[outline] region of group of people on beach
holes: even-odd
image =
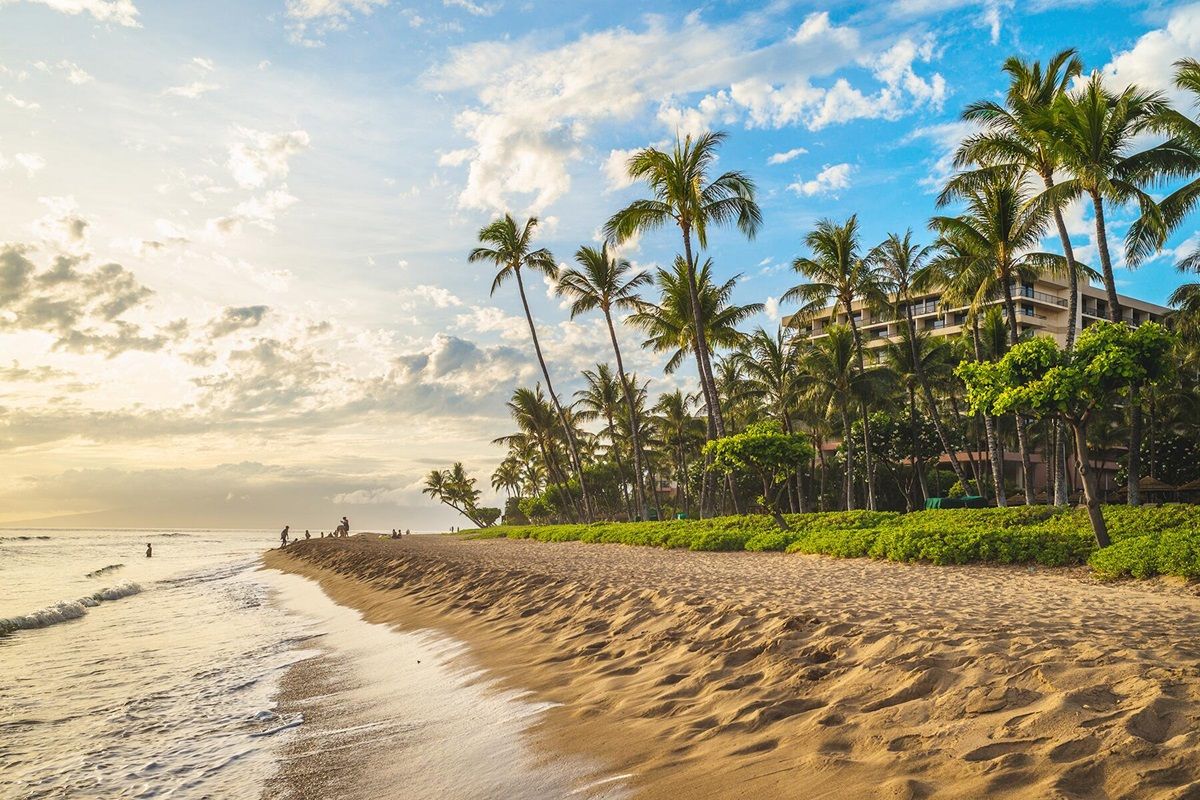
[[[343,516],[339,522],[333,533],[330,534],[331,537],[345,537],[349,536],[350,524],[347,517]],[[290,525],[285,525],[280,535],[281,547],[286,547],[290,540]],[[307,528],[304,533],[304,539],[311,539],[311,533]],[[325,531],[320,531],[320,538],[325,538]]]
[[[401,538],[403,536],[407,535],[411,535],[411,529],[406,529],[402,531],[397,529],[392,529],[391,536],[390,538],[395,539]]]

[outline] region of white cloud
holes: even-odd
[[[44,5],[56,11],[71,15],[87,13],[100,22],[111,22],[128,27],[140,27],[136,18],[139,12],[132,0],[26,0],[29,2]],[[0,6],[17,1],[15,0],[0,0]]]
[[[57,251],[75,256],[88,254],[89,222],[80,215],[75,198],[70,196],[39,197],[39,202],[47,209],[47,213],[42,217],[34,221],[31,227],[34,234]]]
[[[291,29],[294,42],[310,46],[319,46],[321,42],[319,37],[328,32],[345,28],[348,21],[355,13],[370,14],[374,9],[388,5],[389,0],[287,0],[285,10],[287,17],[293,21]],[[318,38],[308,38],[310,25]]]
[[[455,49],[448,61],[430,71],[425,80],[432,90],[472,92],[479,102],[457,115],[456,125],[472,146],[442,155],[443,166],[466,162],[469,171],[458,202],[464,207],[492,210],[524,205],[529,212],[539,212],[571,188],[570,164],[586,154],[585,142],[597,124],[620,124],[656,108],[658,121],[670,132],[688,133],[720,123],[762,127],[801,125],[813,130],[859,118],[894,119],[918,107],[941,107],[946,85],[941,75],[919,76],[914,65],[934,60],[934,40],[903,37],[866,41],[858,29],[833,24],[826,13],[811,14],[793,34],[780,38],[778,21],[766,13],[750,13],[724,24],[710,25],[693,13],[674,27],[662,16],[649,16],[642,31],[619,28],[591,32],[558,47],[539,51],[531,42],[496,41],[476,43]],[[823,86],[838,69],[864,67],[871,73],[870,88],[858,88],[843,77]],[[611,153],[603,169],[611,185],[615,157]]]
[[[918,179],[918,184],[926,188],[927,193],[935,193],[940,192],[949,178],[958,171],[953,164],[955,152],[964,139],[978,129],[973,123],[962,121],[956,121],[934,125],[918,127],[902,140],[902,144],[910,144],[919,140],[927,140],[933,143],[936,156],[923,162],[928,174]]]
[[[238,185],[244,188],[255,188],[263,186],[268,180],[278,180],[288,177],[290,157],[307,149],[310,143],[309,135],[304,130],[273,134],[242,128],[238,130],[238,140],[229,145],[227,166]]]
[[[1200,2],[1177,7],[1171,14],[1165,27],[1153,30],[1140,37],[1131,49],[1118,54],[1101,70],[1107,82],[1119,90],[1130,84],[1136,84],[1144,88],[1165,91],[1177,101],[1182,101],[1186,98],[1173,84],[1174,62],[1183,57],[1196,57],[1200,52]]]
[[[215,64],[212,59],[201,57],[194,57],[191,63],[204,72],[212,72],[215,68]]]
[[[441,309],[462,306],[463,301],[445,288],[432,285],[419,285],[414,287],[402,289],[397,293],[400,299],[400,309],[408,311],[430,306]]]
[[[802,147],[798,147],[782,152],[778,152],[771,155],[766,162],[770,165],[776,165],[790,162],[799,156],[808,153],[807,149]]]
[[[5,95],[5,100],[10,104],[20,109],[35,111],[41,108],[37,102],[23,100],[10,93]]]
[[[764,312],[768,318],[773,321],[778,321],[780,318],[779,301],[777,297],[769,296],[764,302]]]
[[[834,165],[826,165],[820,173],[813,179],[806,181],[798,180],[787,187],[802,196],[826,195],[835,193],[850,186],[850,175],[853,168],[847,162]]]
[[[250,224],[272,233],[276,230],[274,222],[280,214],[299,200],[289,192],[285,184],[258,197],[252,197],[236,206],[229,215],[208,220],[206,227],[207,233],[220,237],[240,233],[245,225]]]
[[[76,85],[81,85],[93,81],[93,77],[77,64],[67,60],[62,60],[53,65],[44,61],[33,62],[33,66],[40,71],[49,74],[59,73],[69,82]]]
[[[46,163],[44,158],[38,154],[30,153],[16,153],[12,159],[26,170],[27,174],[31,177],[37,172],[44,168]]]
[[[901,15],[924,15],[932,13],[942,13],[964,8],[977,8],[979,13],[975,20],[976,26],[989,30],[992,44],[998,43],[1002,31],[1005,14],[1013,9],[1016,0],[900,0],[889,7],[891,13]],[[1055,6],[1055,0],[1043,0],[1043,6]],[[1060,3],[1062,5],[1078,3]]]
[[[163,91],[165,95],[181,97],[189,99],[195,99],[209,92],[217,90],[222,87],[218,84],[197,80],[189,83],[169,88]]]
[[[613,191],[628,187],[634,183],[633,179],[629,176],[627,168],[628,160],[637,151],[633,149],[612,149],[603,164],[602,171],[605,177],[608,191]]]
[[[444,7],[457,7],[466,10],[469,14],[477,16],[491,16],[498,12],[503,5],[499,3],[477,3],[470,0],[443,0]]]

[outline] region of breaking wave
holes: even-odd
[[[86,614],[88,608],[96,607],[105,601],[115,600],[142,592],[141,587],[137,583],[128,582],[111,587],[105,588],[74,601],[62,601],[52,606],[28,614],[5,618],[0,618],[0,635],[6,635],[16,631],[48,627],[55,624],[80,618]]]
[[[119,563],[106,566],[90,572],[85,575],[86,578],[94,578],[112,572],[125,566],[123,563]]]

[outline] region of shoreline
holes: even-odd
[[[693,553],[628,547],[431,537],[385,540],[360,539],[303,542],[265,555],[266,565],[315,579],[335,601],[400,630],[434,629],[463,641],[505,688],[528,690],[539,700],[554,703],[531,731],[543,753],[598,758],[612,774],[627,774],[638,798],[715,797],[1104,797],[1136,792],[1139,797],[1185,798],[1200,790],[1200,598],[1087,582],[1055,572],[879,563],[763,553]]]

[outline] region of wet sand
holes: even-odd
[[[361,610],[367,620],[411,630],[440,629],[470,644],[471,654],[511,688],[532,690],[537,699],[560,704],[542,716],[533,733],[546,753],[600,758],[612,774],[632,773],[629,784],[639,798],[964,798],[1200,798],[1200,599],[1192,586],[1094,583],[1081,572],[1019,568],[939,567],[775,554],[682,552],[618,546],[420,536],[398,540],[313,540],[267,554],[268,565],[316,578],[335,601]]]

